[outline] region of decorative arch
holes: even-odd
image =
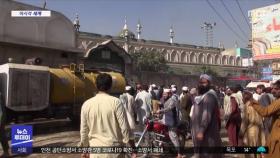
[[[175,62],[175,60],[177,55],[176,51],[173,50],[170,54],[171,58],[170,59],[171,62]]]
[[[227,65],[228,63],[227,59],[228,59],[227,55],[223,55],[225,56],[222,56],[222,63],[223,65]]]
[[[175,50],[176,55],[175,56],[174,62],[180,62],[180,52],[176,51]]]
[[[190,62],[193,63],[197,63],[197,61],[196,54],[193,52],[191,52],[190,55]]]
[[[220,63],[220,56],[219,55],[215,55],[214,64],[215,64],[219,65]]]
[[[203,53],[199,53],[198,58],[197,62],[198,60],[198,63],[204,63],[204,54]]]
[[[166,61],[169,61],[169,55],[170,54],[166,53],[164,55]]]
[[[230,56],[229,59],[229,64],[233,66],[235,65],[235,61],[234,56]]]
[[[239,57],[237,57],[236,60],[236,66],[242,66],[241,58]]]
[[[183,63],[187,63],[188,61],[188,54],[185,52],[181,52],[181,62]]]
[[[207,64],[213,64],[213,58],[211,54],[207,54],[206,60],[207,58],[206,62],[207,60]]]
[[[166,50],[164,49],[160,50],[159,49],[159,53],[161,53],[164,57],[166,61],[169,61],[169,56]]]

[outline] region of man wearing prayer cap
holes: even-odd
[[[179,95],[177,93],[177,89],[178,88],[175,87],[171,88],[172,96],[172,97],[175,101],[176,99],[176,105],[175,103],[176,109],[176,117],[177,115],[175,122],[176,120],[176,123],[178,126],[181,119],[182,119],[181,108],[179,102]]]
[[[218,101],[218,98],[215,91],[211,89],[211,78],[208,74],[204,74],[200,76],[199,82],[197,87],[198,91],[198,96],[195,97],[192,113],[191,120],[192,129],[193,137],[193,143],[195,148],[204,147],[218,147],[222,146],[220,131],[221,124],[220,117],[220,113]],[[224,156],[221,154],[197,153],[199,154],[194,155],[201,158],[220,158]]]
[[[135,100],[137,111],[137,118],[140,124],[144,126],[144,118],[149,118],[151,113],[152,101],[152,96],[149,92],[148,94],[148,85],[142,85],[142,91],[141,91],[136,95]]]
[[[153,90],[155,95],[153,99],[159,101],[160,99],[160,90],[154,83],[153,85]]]
[[[178,137],[176,131],[177,121],[177,109],[176,107],[178,103],[178,101],[174,96],[172,93],[172,89],[164,89],[163,92],[163,97],[164,101],[163,105],[163,109],[157,111],[158,114],[163,114],[163,117],[161,121],[164,124],[169,127],[168,128],[169,136],[172,142],[177,150],[178,154],[177,157],[182,157],[180,150],[180,145]]]
[[[133,90],[131,86],[127,86],[125,87],[126,93],[125,93],[120,96],[120,100],[122,101],[124,108],[126,112],[127,117],[129,125],[131,130],[134,130],[135,128],[135,120],[136,116],[135,107],[135,103],[133,95]]]
[[[182,93],[180,95],[179,99],[179,103],[181,111],[181,116],[180,123],[178,124],[183,125],[185,125],[184,127],[189,130],[187,132],[188,138],[190,138],[191,134],[189,126],[188,127],[185,126],[191,124],[190,123],[190,116],[189,118],[190,110],[192,105],[192,101],[191,94],[190,95],[188,87],[184,86],[182,88]]]
[[[171,89],[165,88],[163,89],[163,93],[171,93]]]
[[[188,92],[189,89],[187,88],[189,87],[183,86],[182,89],[183,92]]]
[[[177,88],[178,87],[174,84],[173,84],[169,87],[173,88]]]
[[[176,93],[177,92],[177,88],[173,87],[174,88],[171,88],[172,93]]]
[[[131,90],[133,88],[130,86],[126,86],[125,89],[127,91]]]
[[[157,89],[157,88],[155,84],[151,84],[150,87],[149,92],[152,96],[152,100],[156,100],[157,99],[156,96],[155,89]]]

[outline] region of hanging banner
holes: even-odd
[[[253,60],[258,60],[271,59],[280,58],[280,3],[278,4],[256,9],[249,11],[249,18],[251,19],[252,27],[252,40]]]

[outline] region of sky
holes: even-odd
[[[136,26],[139,19],[143,27],[142,30],[141,38],[146,40],[169,41],[169,30],[172,25],[175,33],[174,42],[182,44],[189,44],[202,46],[206,46],[206,35],[204,31],[201,27],[204,22],[217,24],[213,28],[213,46],[218,47],[220,41],[223,44],[225,48],[233,48],[237,42],[238,47],[247,47],[248,41],[251,37],[251,31],[248,25],[249,21],[248,16],[248,11],[254,9],[278,3],[280,3],[280,0],[46,0],[47,3],[46,8],[60,12],[73,21],[77,12],[80,20],[80,31],[115,36],[121,31],[124,25],[125,17],[127,17],[127,24],[129,29],[136,34]],[[15,0],[17,1],[37,6],[43,6],[44,0]],[[219,15],[216,14],[213,8],[217,11]],[[244,12],[245,18],[243,16],[241,10]],[[234,20],[231,18],[230,13],[231,13]],[[239,7],[237,1],[239,2],[240,8]]]

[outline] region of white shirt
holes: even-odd
[[[133,96],[128,93],[126,93],[128,101],[128,104],[126,108],[127,112],[127,116],[129,124],[131,129],[134,130],[135,128],[135,121],[134,117],[135,111],[135,101]]]
[[[254,93],[253,95],[253,99],[257,101],[259,101],[259,100],[261,96],[260,94]]]
[[[81,111],[81,130],[80,128],[81,144],[79,144],[83,147],[94,146],[121,146],[125,143],[128,143],[129,139],[133,138],[127,119],[125,116],[125,111],[123,106],[118,98],[111,96],[105,93],[98,93],[95,97],[88,99],[83,105]]]
[[[137,122],[138,120],[141,124],[145,123],[143,121],[144,117],[150,117],[152,102],[152,95],[144,90],[140,92],[136,95],[135,100],[137,116]]]

